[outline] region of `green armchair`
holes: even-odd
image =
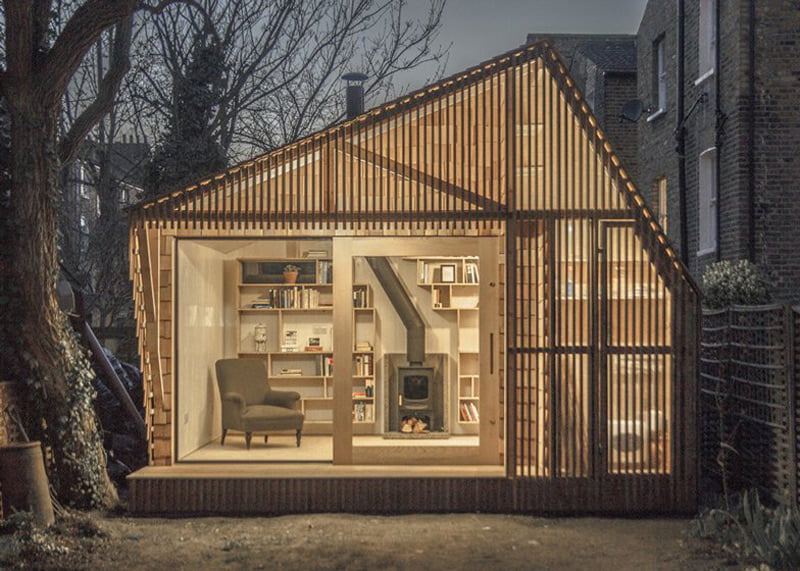
[[[216,363],[217,380],[222,402],[222,431],[221,444],[224,445],[227,430],[231,429],[244,432],[247,449],[249,449],[253,432],[266,432],[292,429],[296,431],[296,444],[300,446],[304,415],[296,409],[300,396],[298,392],[272,390],[268,382],[265,362],[259,358],[220,359]],[[265,436],[266,443],[269,436]]]

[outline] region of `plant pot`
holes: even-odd
[[[16,511],[31,511],[37,524],[46,526],[54,523],[54,514],[49,492],[48,478],[45,471],[41,446],[40,442],[36,442],[8,444],[0,447],[0,485],[2,489],[3,510],[6,517]]]
[[[289,272],[285,271],[284,273],[283,271],[284,282],[288,284],[294,284],[296,283],[298,278],[299,272],[295,271]]]

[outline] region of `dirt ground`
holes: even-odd
[[[198,518],[176,519],[134,518],[93,514],[89,523],[58,526],[58,530],[31,539],[20,548],[11,535],[0,536],[0,567],[51,569],[325,569],[368,570],[510,569],[641,570],[739,569],[745,567],[729,560],[709,541],[687,538],[688,519],[551,518],[477,514],[376,516],[322,514],[258,518]]]

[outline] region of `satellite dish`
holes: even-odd
[[[645,111],[644,106],[640,100],[637,99],[631,100],[623,104],[620,115],[620,118],[631,122],[637,122]]]

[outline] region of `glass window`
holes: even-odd
[[[662,112],[666,110],[667,98],[666,73],[665,56],[665,38],[663,35],[655,41],[653,46],[654,62],[653,91],[656,96],[656,112]]]
[[[700,10],[699,19],[698,42],[698,75],[701,80],[712,73],[715,67],[716,45],[716,0],[701,0],[699,6]]]
[[[699,157],[698,227],[698,255],[703,255],[716,251],[717,205],[716,149],[713,147],[702,152]]]
[[[667,232],[668,217],[667,198],[667,181],[665,177],[660,177],[655,180],[654,187],[657,212],[656,213],[659,224],[664,232]]]

